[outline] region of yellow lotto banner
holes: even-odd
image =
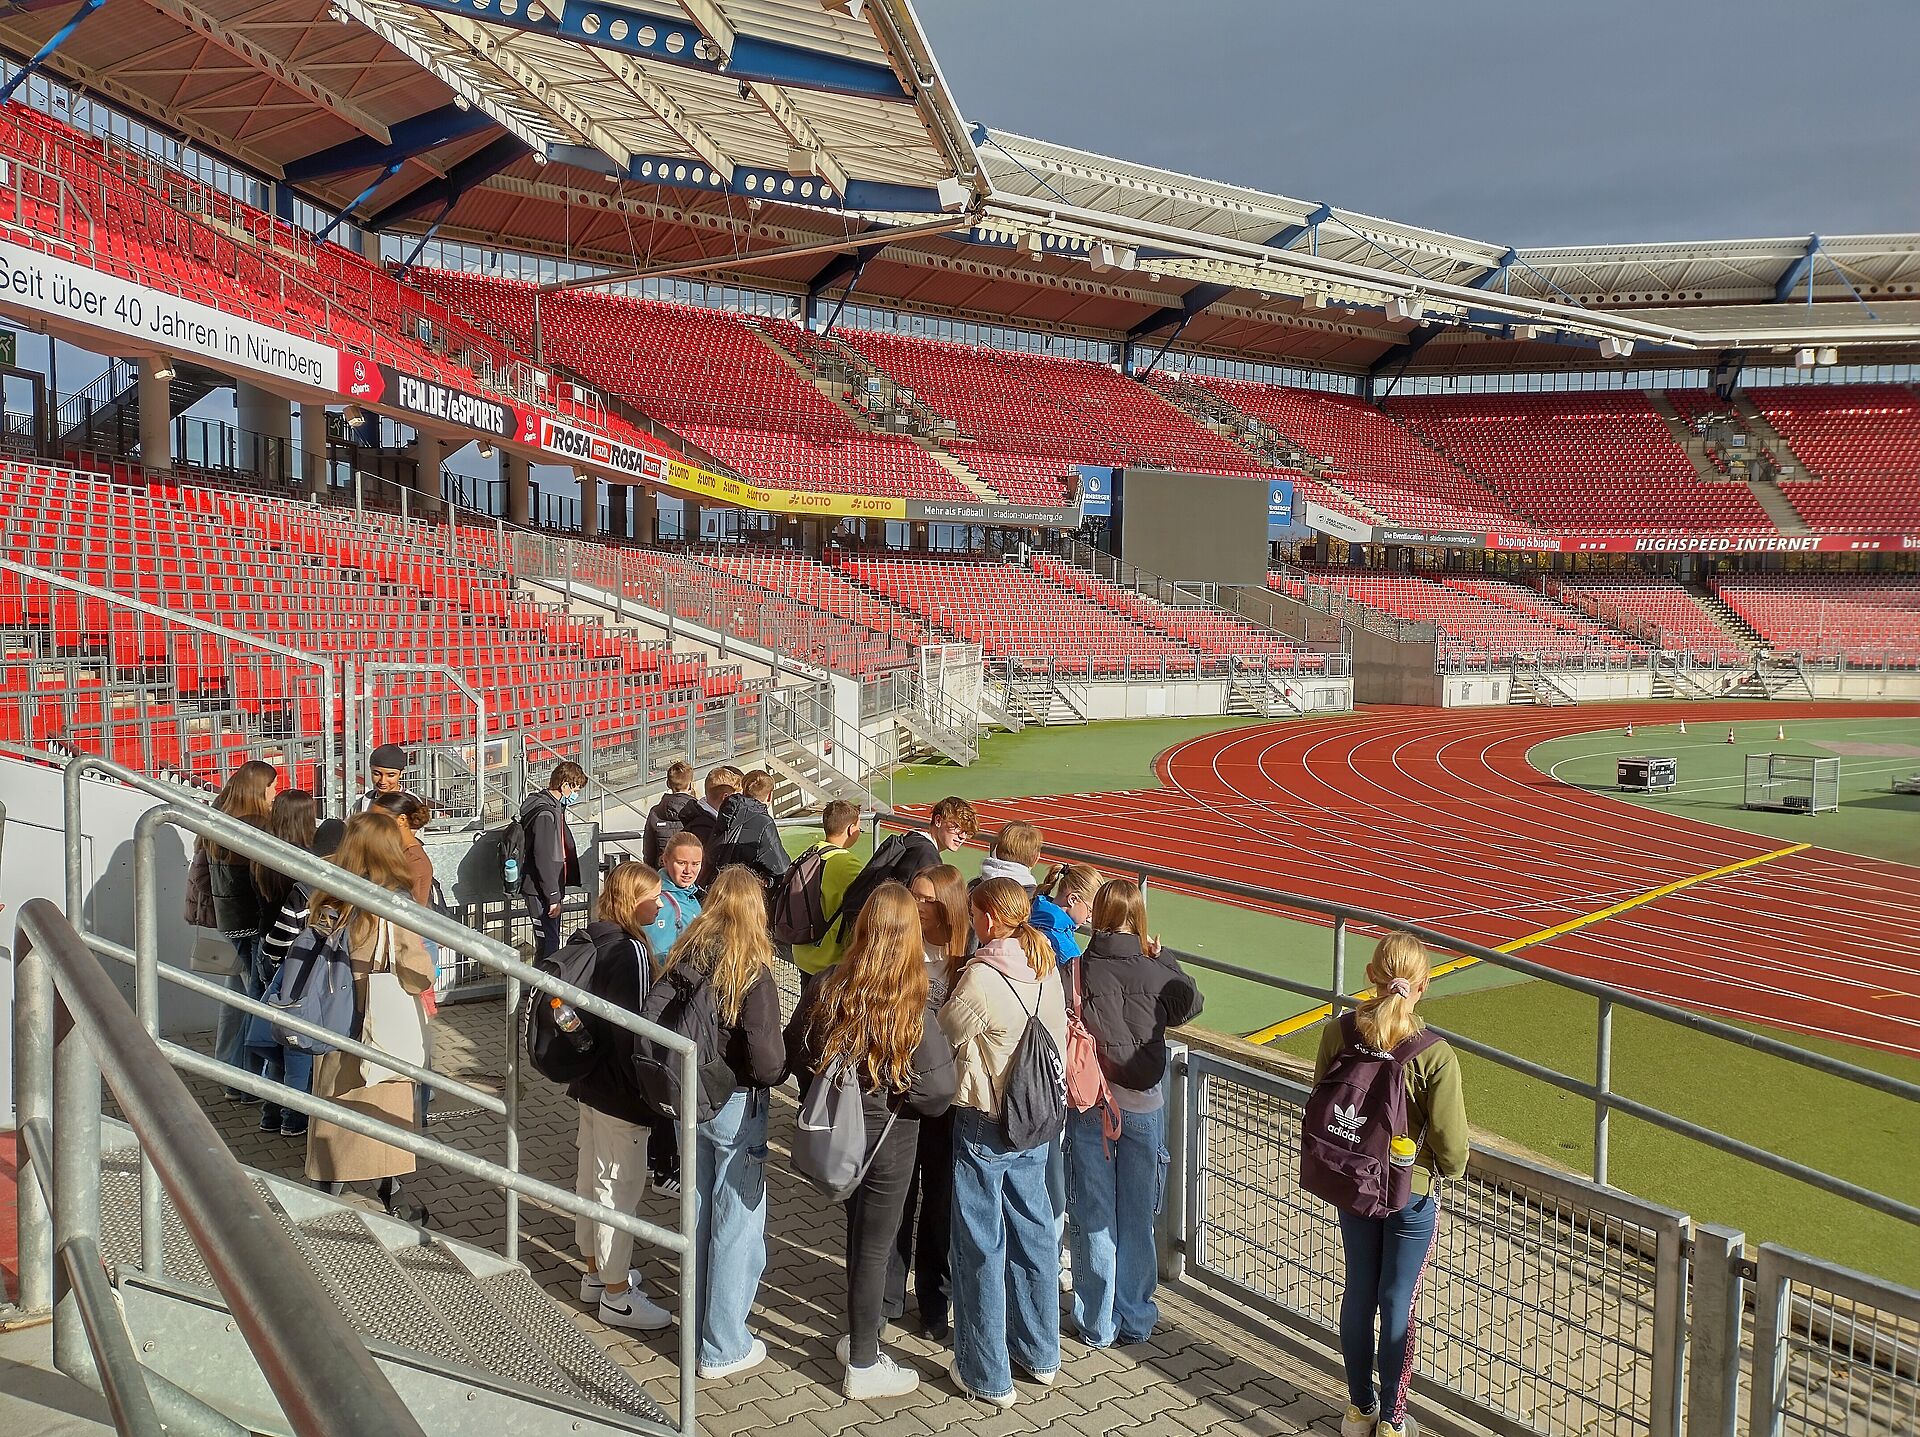
[[[664,481],[669,488],[692,496],[769,512],[904,520],[907,516],[907,504],[904,498],[793,490],[765,487],[679,461],[667,462]]]

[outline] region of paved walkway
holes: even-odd
[[[845,1308],[842,1211],[791,1175],[785,1159],[795,1103],[784,1093],[776,1097],[768,1172],[770,1192],[769,1259],[752,1325],[772,1351],[770,1361],[752,1374],[700,1386],[700,1431],[716,1437],[776,1428],[795,1437],[858,1431],[871,1437],[963,1431],[983,1437],[1050,1430],[1087,1437],[1116,1432],[1278,1434],[1338,1432],[1338,1385],[1305,1370],[1256,1335],[1173,1293],[1162,1293],[1162,1321],[1149,1342],[1123,1351],[1092,1351],[1063,1336],[1063,1371],[1053,1390],[1022,1384],[1019,1404],[1004,1412],[957,1397],[945,1372],[951,1351],[920,1336],[912,1322],[887,1341],[890,1352],[919,1370],[923,1385],[914,1395],[870,1404],[849,1403],[839,1392],[840,1367],[833,1355]],[[573,1219],[524,1204],[521,1257],[554,1297],[578,1313],[581,1325],[621,1360],[670,1413],[677,1397],[677,1334],[614,1333],[600,1327],[576,1300],[581,1264],[572,1244]],[[499,1086],[505,1037],[503,1005],[497,1001],[448,1008],[435,1026],[435,1067],[483,1086]],[[559,1089],[530,1074],[521,1103],[523,1165],[529,1173],[569,1186],[574,1175],[576,1110]],[[498,1251],[504,1234],[501,1195],[480,1183],[424,1167],[408,1188],[432,1208],[437,1232]],[[254,1131],[257,1109],[226,1103],[206,1085],[195,1085],[242,1163],[267,1171],[297,1176],[303,1159],[303,1142]],[[501,1156],[502,1120],[443,1101],[436,1104],[433,1136],[497,1160]],[[637,1254],[650,1294],[671,1307],[678,1298],[675,1269],[643,1249]],[[677,1214],[670,1200],[648,1196],[641,1211],[670,1227]]]

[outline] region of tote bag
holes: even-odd
[[[241,971],[239,955],[233,941],[216,930],[195,928],[193,945],[189,957],[189,970],[201,975],[227,977],[239,975]]]
[[[367,984],[367,999],[360,1041],[398,1059],[423,1068],[426,1064],[424,1031],[418,1002],[402,986],[392,963],[397,943],[391,923],[381,919]],[[411,1081],[405,1075],[362,1060],[363,1080],[368,1085],[394,1080]]]

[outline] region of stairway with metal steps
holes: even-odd
[[[1758,652],[1771,647],[1769,641],[1741,617],[1712,590],[1703,585],[1688,585],[1687,593],[1729,637],[1751,652]]]
[[[1771,480],[1749,479],[1745,484],[1756,501],[1767,513],[1781,532],[1786,534],[1803,535],[1812,533],[1812,528],[1800,514],[1783,488]]]
[[[428,1432],[510,1431],[516,1434],[662,1434],[671,1431],[660,1408],[581,1326],[538,1285],[523,1266],[283,1178],[250,1171],[249,1176],[316,1276]],[[108,1123],[101,1171],[101,1246],[144,1363],[255,1432],[290,1433],[175,1209],[162,1203],[163,1274],[142,1270],[138,1155],[125,1128]]]
[[[1732,398],[1732,406],[1747,430],[1772,459],[1776,469],[1793,475],[1816,479],[1820,477],[1800,457],[1788,441],[1744,391],[1737,391]]]
[[[137,436],[139,421],[138,366],[128,361],[115,358],[93,382],[61,404],[54,418],[60,444],[64,447],[86,447],[119,436]],[[230,379],[202,366],[176,359],[174,376],[169,385],[170,418],[176,419],[201,400],[232,383]]]

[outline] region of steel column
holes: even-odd
[[[1593,1178],[1596,1183],[1608,1186],[1609,1150],[1613,1003],[1604,997],[1598,1001],[1596,1035],[1595,1072]]]
[[[23,931],[17,936],[14,955],[13,1076],[16,1121],[21,1128],[36,1120],[49,1123],[53,1120],[53,1045],[55,994],[50,963]],[[23,1145],[16,1153],[16,1211],[18,1246],[17,1306],[25,1313],[45,1313],[53,1306],[53,1226],[51,1214],[30,1154]]]
[[[1700,1225],[1695,1228],[1691,1280],[1691,1302],[1688,1358],[1686,1431],[1689,1437],[1735,1437],[1737,1424],[1744,1288],[1741,1272],[1745,1234],[1716,1225]]]

